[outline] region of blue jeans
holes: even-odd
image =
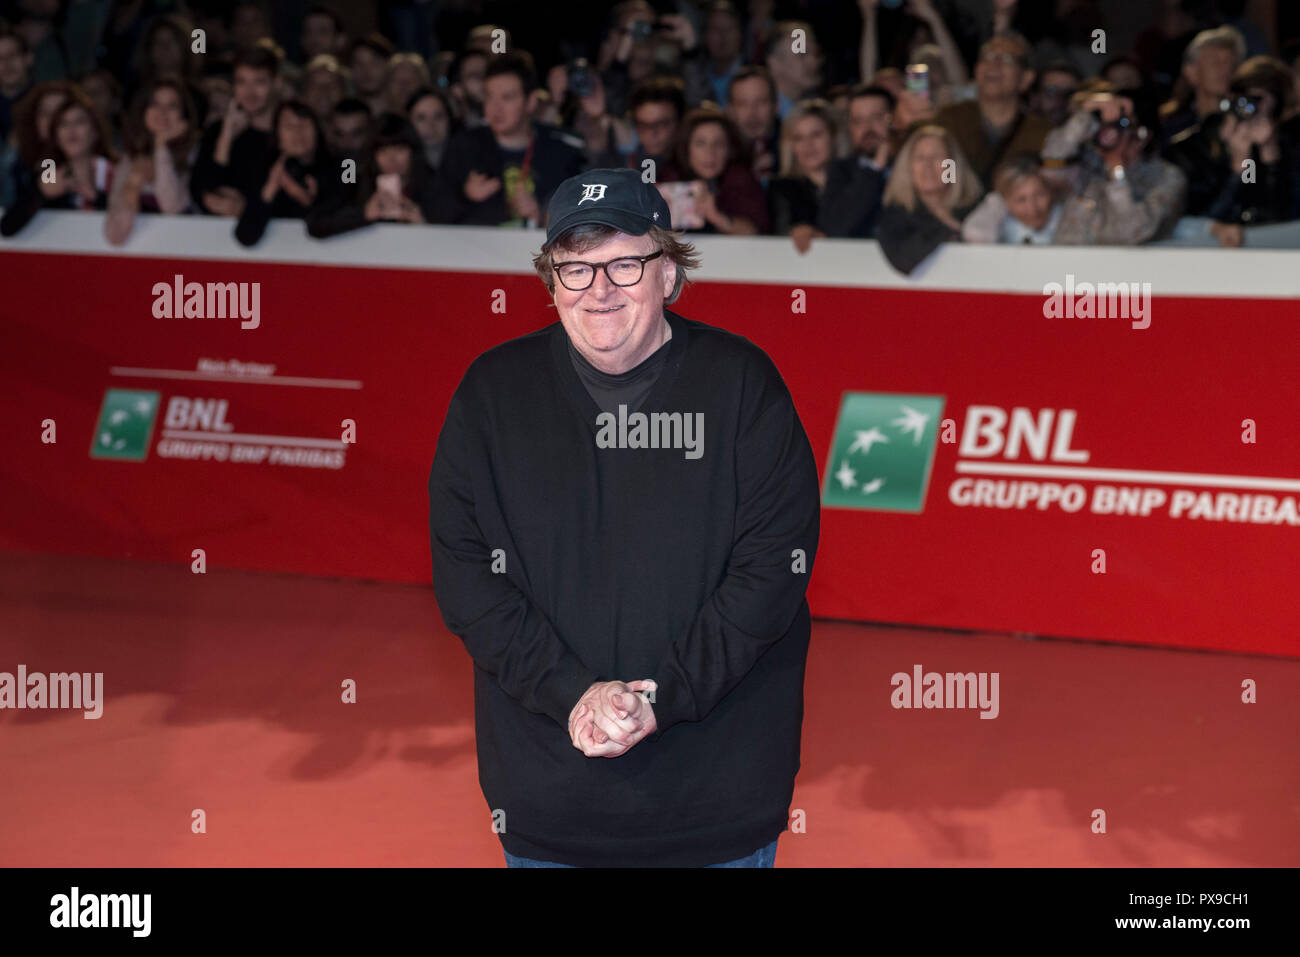
[[[750,855],[728,862],[710,865],[706,867],[731,868],[773,868],[778,841],[774,841]],[[508,867],[568,868],[573,866],[564,864],[515,856],[503,850]]]

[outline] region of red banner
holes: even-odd
[[[1293,373],[1299,331],[1295,300],[1153,296],[1145,326],[1125,318],[1046,317],[1044,294],[893,289],[708,281],[691,286],[674,310],[751,338],[775,360],[794,396],[825,481],[822,537],[809,595],[815,616],[1299,655],[1300,611],[1292,583],[1300,561],[1300,404]],[[4,517],[0,547],[191,563],[197,555],[218,566],[416,582],[430,581],[426,483],[442,415],[469,360],[492,345],[555,321],[545,290],[532,275],[9,251],[3,254],[4,369],[12,428],[0,472]]]

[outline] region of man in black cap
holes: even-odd
[[[635,170],[595,169],[563,181],[550,201],[546,242],[533,262],[559,314],[559,322],[492,348],[471,362],[449,405],[429,479],[433,580],[441,614],[474,660],[476,732],[480,781],[510,866],[772,866],[778,834],[785,829],[799,761],[803,678],[811,626],[805,592],[820,532],[816,462],[788,391],[770,358],[749,340],[669,311],[699,260],[672,232],[667,203]]]

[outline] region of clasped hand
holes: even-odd
[[[637,692],[655,692],[657,683],[649,678],[625,683],[620,681],[598,682],[591,685],[579,700],[570,714],[568,731],[573,745],[588,757],[618,757],[658,728],[650,700]]]

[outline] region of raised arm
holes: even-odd
[[[950,32],[933,4],[933,0],[909,0],[908,11],[928,25],[940,49],[947,79],[950,84],[960,86],[969,82],[969,73],[964,59]]]
[[[878,60],[877,11],[878,0],[858,0],[863,22],[863,27],[860,43],[859,59],[860,63],[860,78],[862,82],[870,82],[877,72]]]

